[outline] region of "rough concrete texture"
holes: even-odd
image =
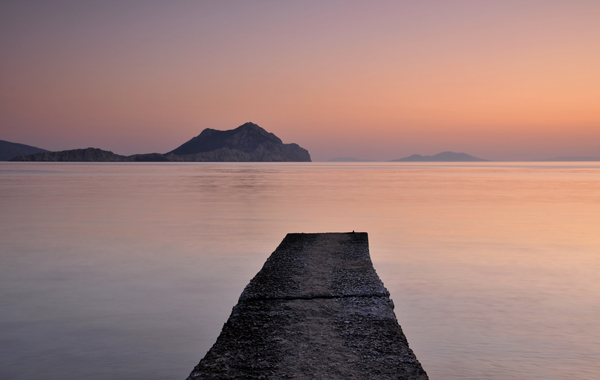
[[[323,234],[288,234],[260,271],[248,284],[214,345],[191,373],[187,380],[209,379],[429,379],[411,349],[396,319],[388,292],[374,270],[368,250],[368,237],[366,233],[327,233]]]

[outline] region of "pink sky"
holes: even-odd
[[[56,150],[96,147],[122,154],[170,151],[206,128],[231,129],[251,120],[287,142],[295,142],[308,149],[315,161],[344,156],[381,160],[446,151],[464,152],[491,160],[512,160],[570,156],[600,156],[600,1],[502,1],[395,1],[367,2],[345,1],[170,2],[132,1],[73,2],[13,1],[0,4],[0,139]]]

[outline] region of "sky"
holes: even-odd
[[[288,143],[294,142],[309,150],[315,162],[342,156],[387,161],[415,154],[430,155],[446,151],[463,152],[491,160],[526,160],[565,156],[600,156],[600,1],[505,0],[491,1],[48,1],[0,1],[0,139],[56,150],[96,147],[122,154],[168,152],[208,128],[227,130],[252,121]]]

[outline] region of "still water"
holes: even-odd
[[[396,304],[396,313],[410,344],[431,379],[599,379],[600,370],[600,163],[510,163],[434,164],[394,163],[166,164],[0,163],[0,378],[4,380],[42,378],[49,380],[94,379],[184,379],[214,342],[242,290],[287,232],[367,231],[374,265]]]

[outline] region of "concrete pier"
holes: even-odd
[[[191,373],[187,380],[208,379],[397,379],[424,380],[429,378],[410,348],[393,311],[393,304],[386,289],[376,273],[370,258],[367,233],[320,233],[316,234],[288,234],[279,246],[266,261],[263,267],[245,288],[216,342]]]

